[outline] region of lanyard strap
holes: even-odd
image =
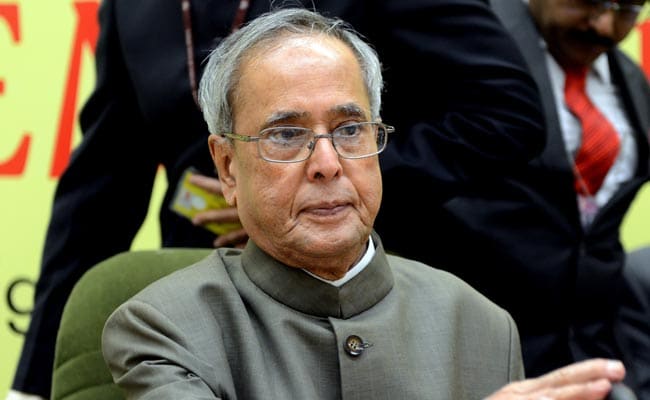
[[[196,73],[193,38],[191,15],[191,0],[181,0],[182,8],[184,32],[186,51],[188,74],[192,95],[195,102],[198,106],[198,97]],[[231,26],[231,33],[240,28],[244,21],[250,4],[248,0],[240,0],[239,5]]]

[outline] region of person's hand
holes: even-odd
[[[484,400],[567,400],[571,399],[590,400],[598,400],[606,398],[612,387],[612,383],[621,381],[625,375],[625,369],[622,363],[615,360],[594,359],[578,362],[562,368],[555,370],[537,378],[533,378],[510,383]]]
[[[192,219],[193,224],[199,226],[209,223],[238,223],[239,219],[236,207],[229,207],[220,209],[211,209],[199,212]],[[248,236],[245,230],[241,228],[226,233],[218,236],[213,243],[214,247],[228,246],[242,248],[248,240]],[[223,194],[221,185],[218,179],[198,174],[192,174],[189,179],[189,182],[219,196]]]

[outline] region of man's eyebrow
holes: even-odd
[[[336,106],[329,111],[329,113],[335,116],[340,115],[355,117],[360,117],[367,118],[366,114],[362,108],[358,104],[354,103],[347,103],[340,105]]]
[[[311,114],[307,112],[289,111],[278,111],[269,116],[266,120],[264,124],[263,129],[265,127],[291,122],[302,119],[307,117]]]
[[[308,118],[312,113],[289,110],[286,111],[279,111],[275,112],[268,117],[262,127],[262,129],[267,127],[274,126],[285,123],[293,123],[302,119]],[[327,113],[333,117],[342,116],[368,118],[362,107],[355,103],[347,103],[332,107]]]

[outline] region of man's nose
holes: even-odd
[[[608,9],[596,12],[595,11],[590,20],[590,24],[593,29],[601,36],[609,38],[613,38],[615,34],[616,29],[617,12],[612,9]]]
[[[321,156],[330,157],[334,157],[338,159],[338,154],[334,146],[332,138],[328,136],[322,136],[318,137],[315,137],[310,145],[313,149],[312,156],[310,157]],[[321,154],[315,154],[317,153],[323,153]]]
[[[312,142],[313,150],[312,154],[308,162],[308,173],[311,178],[323,178],[330,179],[339,175],[342,167],[339,158],[339,156],[334,147],[332,140],[326,137],[321,137],[319,138],[315,138],[313,144]]]

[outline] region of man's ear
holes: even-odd
[[[218,176],[221,183],[223,194],[227,202],[232,206],[236,205],[236,169],[233,162],[234,148],[232,144],[227,138],[213,134],[208,137],[208,143],[213,162],[217,170]]]

